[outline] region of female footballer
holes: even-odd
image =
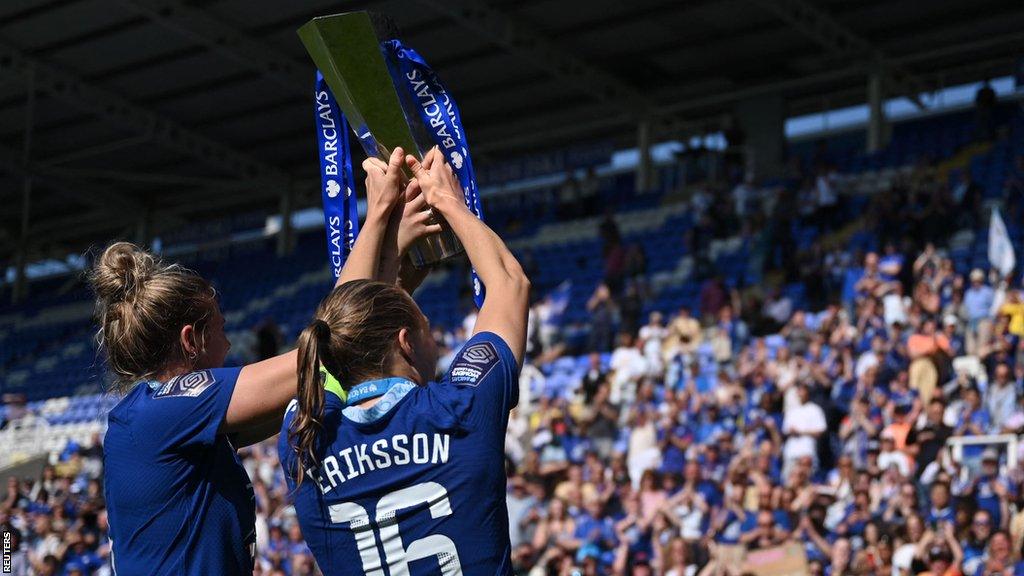
[[[165,264],[133,244],[117,243],[106,249],[90,273],[100,327],[98,337],[123,398],[110,412],[104,444],[104,470],[114,570],[121,575],[251,575],[253,570],[255,505],[251,484],[234,450],[264,439],[278,433],[286,404],[296,395],[298,354],[294,351],[244,367],[222,368],[230,344],[224,334],[224,320],[211,284],[193,272],[174,264]],[[399,248],[439,228],[425,224],[425,216],[402,217],[397,173],[405,156],[399,148],[391,157],[394,169],[386,174],[378,160],[366,161],[368,216],[337,283],[397,276]],[[384,259],[382,247],[395,247]]]
[[[384,576],[407,576],[411,574],[511,574],[503,450],[509,411],[517,403],[518,373],[525,344],[529,283],[520,266],[499,237],[467,209],[461,189],[436,147],[419,164],[412,156],[406,159],[415,177],[408,187],[421,190],[431,208],[445,219],[462,243],[487,292],[472,335],[442,378],[432,383],[438,356],[427,319],[409,295],[388,284],[362,280],[340,284],[319,306],[314,320],[299,337],[298,399],[286,414],[278,449],[293,494],[300,527],[325,576]],[[317,376],[321,364],[348,392],[346,401],[322,388]]]

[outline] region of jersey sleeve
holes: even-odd
[[[145,444],[162,452],[179,452],[191,449],[212,446],[225,417],[241,368],[225,368],[198,371],[173,378],[152,392],[134,421],[133,432],[136,442]]]
[[[471,424],[505,421],[510,410],[518,403],[519,382],[519,366],[510,348],[500,336],[490,332],[482,332],[473,336],[454,357],[449,369],[442,381],[453,389],[461,407],[459,416]]]

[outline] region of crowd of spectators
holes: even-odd
[[[593,322],[585,349],[586,365],[570,381],[549,377],[547,364],[562,351],[559,325],[541,318],[544,299],[531,315],[532,360],[522,368],[519,405],[512,413],[507,434],[508,504],[514,573],[532,576],[680,576],[741,574],[726,558],[725,550],[800,549],[813,576],[1024,576],[1024,460],[1017,455],[1016,435],[1024,431],[1024,299],[1012,281],[985,270],[955,271],[952,260],[931,241],[915,252],[895,236],[880,254],[818,249],[807,260],[824,269],[821,294],[802,302],[773,289],[755,299],[711,270],[691,306],[642,315],[647,297],[642,252],[624,244],[611,217],[601,224],[607,278],[587,304]],[[71,446],[37,478],[10,480],[0,508],[0,525],[13,534],[14,574],[112,575],[101,484],[102,449],[99,437],[88,447]],[[300,576],[318,573],[292,510],[272,440],[238,452],[252,480],[257,507],[257,575]],[[685,239],[692,254],[727,227],[772,238],[779,201],[763,205],[755,190],[742,190],[723,205],[721,198],[693,199],[699,227]],[[816,200],[803,216],[819,223],[825,233],[839,228],[841,206],[826,168],[809,180],[803,193]],[[435,333],[447,361],[464,340],[473,322],[472,314],[463,326]],[[842,281],[828,281],[830,269],[857,269],[853,292],[843,299]],[[926,230],[925,219],[883,224]],[[921,235],[941,245],[943,234]],[[960,203],[973,194],[967,181]],[[767,258],[767,267],[785,263]]]
[[[756,336],[719,279],[709,279],[694,310],[684,308],[667,320],[656,311],[636,333],[621,333],[606,363],[596,351],[577,387],[553,389],[538,371],[525,370],[521,402],[509,430],[509,454],[514,464],[509,500],[516,565],[532,574],[647,574],[723,573],[733,568],[715,561],[722,547],[740,546],[749,550],[796,544],[804,550],[812,574],[932,574],[992,576],[1019,572],[1024,530],[1024,466],[1017,466],[1016,435],[1024,431],[1024,308],[1019,291],[980,270],[958,275],[942,252],[929,246],[910,262],[894,254],[865,254],[853,298],[811,313],[773,299],[752,316],[767,315],[780,324],[771,332]],[[911,267],[911,285],[901,285],[902,267]],[[947,441],[974,437],[955,449]]]
[[[107,518],[102,488],[102,446],[100,437],[96,435],[88,447],[82,447],[70,442],[61,455],[57,464],[45,466],[37,478],[9,477],[0,502],[0,531],[10,535],[11,574],[45,576],[105,576],[113,574],[109,567],[109,550]]]
[[[591,314],[586,371],[569,385],[530,365],[524,368],[520,404],[509,427],[511,533],[517,572],[527,574],[719,574],[740,572],[727,550],[802,549],[811,574],[1001,576],[1024,573],[1024,471],[1016,441],[1024,429],[1024,302],[1016,280],[985,269],[959,270],[942,246],[952,232],[985,225],[988,205],[968,175],[948,187],[926,161],[871,202],[861,223],[885,249],[861,254],[841,245],[826,249],[819,241],[846,225],[832,172],[823,168],[794,194],[763,195],[741,183],[729,194],[711,191],[692,199],[697,225],[685,238],[688,252],[699,257],[711,240],[738,232],[750,240],[767,239],[766,268],[803,282],[809,291],[803,301],[707,270],[696,301],[669,315],[653,311],[642,326],[627,317],[644,308],[644,283],[613,265],[632,250],[602,223],[607,277],[587,303]],[[820,237],[807,250],[794,250],[782,213],[819,226]],[[549,301],[541,300],[533,317],[539,357],[560,338],[547,321]],[[1020,170],[1007,176],[1004,210],[1013,213]]]
[[[553,386],[538,365],[524,366],[519,404],[508,429],[509,509],[514,567],[519,574],[664,574],[673,576],[729,572],[716,558],[723,547],[759,549],[795,543],[805,551],[812,574],[855,574],[1000,576],[1018,571],[1024,532],[1024,465],[1017,465],[1016,445],[998,439],[952,451],[948,439],[1024,432],[1024,304],[1018,291],[981,270],[957,275],[941,251],[928,247],[913,261],[870,253],[865,256],[854,299],[813,312],[775,305],[778,331],[760,336],[751,331],[725,287],[710,279],[693,311],[688,306],[667,318],[655,312],[637,330],[619,333],[610,355],[591,352],[585,372],[570,386]],[[100,482],[99,438],[91,447],[71,447],[35,481],[9,481],[0,520],[19,534],[16,557],[40,574],[108,574],[105,513]],[[257,496],[259,574],[314,575],[316,569],[293,515],[272,442],[241,450]],[[448,351],[458,347],[465,329],[438,335]],[[902,267],[912,267],[913,285],[901,286]]]

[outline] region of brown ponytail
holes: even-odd
[[[336,287],[318,307],[313,322],[303,330],[298,339],[298,376],[297,393],[298,407],[289,429],[289,440],[297,456],[297,469],[290,471],[299,485],[307,471],[318,467],[318,440],[322,427],[325,397],[320,368],[324,368],[337,379],[346,391],[360,382],[385,376],[401,328],[416,329],[425,321],[418,307],[407,293],[393,285],[367,280],[354,280]]]
[[[321,363],[321,350],[329,346],[330,331],[328,326],[324,321],[317,319],[303,330],[298,338],[298,362],[297,395],[299,408],[289,430],[290,437],[297,452],[297,464],[301,469],[293,471],[297,483],[301,483],[304,476],[301,470],[304,466],[316,463],[316,442],[321,429],[325,395],[320,369]]]

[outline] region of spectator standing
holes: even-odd
[[[911,428],[907,436],[906,444],[909,452],[914,455],[916,475],[920,477],[928,463],[935,461],[952,433],[952,429],[944,423],[943,419],[945,408],[943,401],[934,397],[927,405],[924,412],[924,421],[921,425]]]
[[[780,289],[776,288],[771,291],[763,306],[763,316],[772,321],[767,330],[773,332],[779,330],[789,322],[793,314],[793,304],[791,299],[782,293]]]
[[[587,430],[595,451],[602,459],[608,459],[612,454],[615,442],[619,432],[618,424],[620,412],[618,408],[610,399],[610,385],[601,383],[592,402],[593,409],[591,418],[587,422],[588,426]]]
[[[610,359],[611,375],[611,401],[617,405],[626,402],[632,404],[636,397],[637,388],[641,379],[647,374],[648,370],[647,362],[641,350],[641,343],[637,342],[629,332],[621,332],[619,336],[619,345],[613,352]]]
[[[640,321],[644,305],[643,299],[637,284],[633,282],[628,282],[624,292],[619,300],[618,306],[620,313],[620,331],[632,334],[637,334],[640,328]]]
[[[613,343],[616,308],[611,292],[606,284],[600,284],[587,302],[587,309],[591,317],[588,351],[609,352]]]
[[[975,474],[963,491],[961,489],[961,496],[968,496],[972,498],[979,510],[987,511],[992,521],[992,526],[1001,529],[1007,527],[1009,522],[1010,502],[1013,496],[1008,480],[999,473],[999,454],[994,448],[987,448],[982,454],[980,471]]]
[[[1016,411],[1018,391],[1011,377],[1010,368],[1006,363],[1000,363],[995,368],[993,376],[985,395],[985,406],[990,416],[992,432],[997,433],[1002,431],[1003,426]]]
[[[966,574],[975,574],[980,567],[985,563],[986,547],[992,535],[994,529],[991,516],[987,510],[979,509],[972,516],[972,521],[965,538],[960,541],[964,557],[963,567]]]
[[[984,435],[990,429],[991,417],[984,405],[981,398],[981,393],[975,385],[969,385],[960,392],[963,398],[959,405],[959,412],[955,418],[955,434],[959,436],[974,435]]]
[[[592,402],[599,388],[607,382],[608,373],[602,366],[601,355],[597,352],[591,352],[588,356],[588,364],[587,369],[581,381],[581,391],[583,395],[583,402],[588,405]]]
[[[998,316],[1001,328],[1000,333],[1006,332],[1018,342],[1024,337],[1024,301],[1019,290],[1008,290],[1005,302],[999,307]]]
[[[802,310],[797,310],[792,316],[788,323],[783,326],[780,332],[785,338],[790,351],[796,356],[804,356],[807,352],[814,335],[807,325],[806,316]]]
[[[797,385],[798,403],[786,409],[782,429],[787,441],[783,450],[784,460],[784,467],[783,476],[788,477],[789,473],[798,460],[805,458],[809,458],[816,463],[818,458],[817,449],[818,438],[827,430],[827,424],[824,412],[819,406],[810,400],[810,388],[807,383],[802,382]]]
[[[911,335],[907,342],[907,351],[911,361],[909,369],[909,385],[920,397],[922,403],[929,403],[951,358],[951,350],[949,341],[945,334],[936,330],[936,326],[933,320],[929,319],[922,322],[920,331]]]
[[[649,314],[647,324],[640,328],[638,334],[644,356],[647,361],[649,374],[655,375],[663,373],[662,351],[668,332],[667,328],[663,325],[663,317],[660,312],[654,311]]]
[[[1004,530],[997,530],[992,535],[988,542],[984,563],[977,568],[973,576],[1000,576],[1007,573],[1011,574],[1014,573],[1014,564],[1013,553],[1011,548],[1009,535]]]
[[[964,292],[964,305],[967,316],[968,325],[967,330],[967,347],[968,353],[975,354],[979,352],[981,343],[987,341],[990,325],[990,313],[995,295],[994,290],[985,283],[985,276],[983,271],[975,268],[970,274],[970,285]]]
[[[534,512],[539,503],[533,495],[528,492],[523,478],[519,475],[510,478],[507,502],[509,522],[509,531],[511,546],[514,548],[527,541],[526,532],[528,528],[530,512]]]
[[[702,333],[699,321],[691,316],[689,308],[684,306],[679,310],[678,314],[669,325],[667,335],[664,341],[662,358],[666,365],[679,355],[682,359],[684,364],[689,364],[702,341]]]
[[[645,485],[648,492],[654,489],[656,477],[651,476],[661,463],[661,455],[657,440],[657,433],[652,416],[646,408],[636,408],[630,421],[628,440],[628,460],[629,474],[641,491]],[[649,506],[643,509],[643,515],[646,521],[653,519],[653,511]]]
[[[928,490],[929,497],[928,501],[929,505],[925,519],[926,524],[933,530],[944,531],[951,530],[955,522],[954,510],[951,506],[951,493],[949,485],[941,481],[935,481]]]

